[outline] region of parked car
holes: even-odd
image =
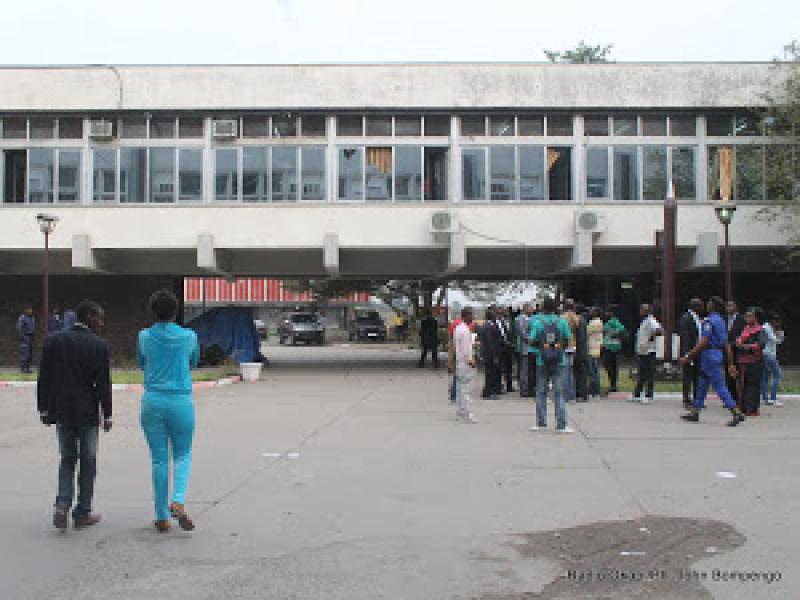
[[[258,334],[261,339],[266,339],[268,336],[268,328],[265,322],[259,319],[254,319],[254,323],[256,330]]]
[[[324,344],[325,338],[325,326],[321,321],[318,314],[309,312],[294,312],[287,315],[278,327],[279,343],[282,344],[287,343],[294,345],[300,341],[308,343],[313,343]]]
[[[350,341],[373,340],[385,341],[387,336],[387,328],[384,321],[378,312],[374,310],[361,310],[356,311],[348,329],[348,336]]]

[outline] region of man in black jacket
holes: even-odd
[[[702,314],[704,307],[703,301],[698,298],[692,298],[689,303],[687,311],[680,317],[678,329],[680,340],[680,356],[686,356],[697,344],[699,340],[702,322]],[[682,393],[684,407],[689,409],[692,405],[697,388],[700,372],[699,361],[693,361],[682,366]]]
[[[85,299],[76,309],[77,321],[72,328],[49,336],[44,343],[37,388],[37,403],[42,423],[48,426],[55,424],[61,457],[58,478],[58,493],[54,508],[53,525],[61,531],[67,529],[69,511],[73,504],[74,494],[75,466],[79,463],[77,504],[72,512],[73,524],[76,529],[97,524],[101,516],[91,513],[95,473],[100,409],[102,409],[104,431],[110,431],[112,424],[112,407],[110,365],[110,350],[108,344],[96,335],[104,320],[103,310],[97,303]]]
[[[500,386],[500,364],[503,341],[496,320],[495,306],[491,306],[486,313],[486,321],[480,331],[481,353],[484,362],[485,376],[484,387],[482,393],[482,399],[497,399],[501,391]]]
[[[437,370],[439,366],[438,353],[438,323],[429,310],[424,313],[425,315],[420,324],[421,354],[418,364],[418,368],[423,368],[428,353],[431,352],[433,368]]]
[[[737,353],[736,346],[736,340],[740,337],[745,326],[744,316],[739,313],[738,303],[730,299],[726,304],[726,322],[728,329],[728,340],[732,349],[732,355],[733,363],[729,361],[726,365],[725,372],[726,386],[734,398],[738,406],[741,407],[741,396],[737,378],[730,376],[730,365],[735,366]]]

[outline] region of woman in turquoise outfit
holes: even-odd
[[[156,515],[155,527],[160,532],[167,532],[170,527],[169,516],[175,518],[183,530],[193,530],[195,526],[185,510],[185,496],[191,469],[191,454],[195,420],[192,392],[191,368],[198,365],[200,351],[196,333],[174,323],[179,302],[172,292],[161,289],[150,298],[150,309],[157,322],[151,327],[140,332],[138,337],[137,356],[139,367],[144,370],[144,392],[141,409],[141,424],[151,453],[155,511]],[[174,480],[172,502],[168,502],[170,445],[172,450]]]

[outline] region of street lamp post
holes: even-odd
[[[723,226],[724,231],[725,265],[724,263],[725,275],[725,289],[726,299],[729,301],[733,300],[732,261],[729,232],[729,228],[736,210],[736,203],[729,201],[721,201],[715,207],[715,211],[718,219]]]
[[[57,216],[40,213],[36,217],[40,229],[44,236],[45,243],[44,248],[43,271],[43,329],[45,337],[49,334],[49,308],[48,304],[49,300],[48,294],[49,274],[49,236],[54,232],[56,225],[59,220]]]

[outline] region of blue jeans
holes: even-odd
[[[457,391],[456,384],[457,386],[457,378],[456,374],[453,374],[450,389],[450,402],[454,404],[456,403]]]
[[[589,394],[594,396],[598,396],[601,394],[600,373],[600,357],[589,357],[588,363],[589,381],[590,385]]]
[[[574,401],[576,398],[576,385],[574,365],[575,357],[574,353],[567,352],[564,354],[565,358],[566,366],[562,368],[563,386],[562,392],[566,402]]]
[[[547,402],[548,384],[552,382],[554,394],[555,413],[558,430],[566,427],[566,409],[563,391],[564,371],[569,367],[562,366],[555,370],[550,370],[543,366],[537,366],[536,385],[537,385],[536,406],[537,425],[540,427],[546,427],[547,415]]]
[[[79,465],[78,478],[78,500],[73,512],[73,518],[88,516],[91,512],[94,486],[96,471],[96,460],[98,440],[98,425],[85,426],[57,425],[56,429],[60,455],[60,462],[58,476],[58,492],[55,503],[59,507],[71,508],[73,504],[76,465]]]
[[[764,369],[761,384],[761,399],[765,402],[776,402],[777,396],[782,377],[782,370],[776,357],[764,354],[763,361]],[[773,381],[770,389],[770,377]]]
[[[191,394],[175,394],[146,392],[142,401],[141,416],[141,424],[151,453],[155,511],[157,520],[169,520],[168,502],[169,492],[169,462],[171,445],[174,466],[173,471],[174,480],[172,501],[184,505],[191,469],[192,456],[191,452],[195,421],[194,409]]]

